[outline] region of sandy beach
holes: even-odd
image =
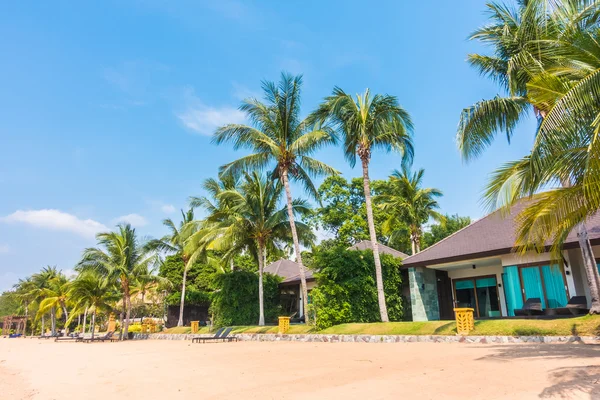
[[[201,399],[381,399],[404,398],[435,399],[515,399],[556,398],[591,399],[600,398],[600,346],[579,344],[543,345],[482,345],[427,343],[384,344],[348,343],[259,343],[253,342],[194,344],[182,341],[134,341],[119,343],[58,343],[33,339],[0,339],[0,391],[3,399],[67,400],[74,399],[99,400],[132,398]]]

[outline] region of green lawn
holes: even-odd
[[[576,334],[582,336],[600,336],[600,316],[584,316],[583,317],[549,320],[521,319],[485,320],[475,321],[475,330],[469,334],[474,335],[491,335],[514,336],[539,335],[559,336]],[[292,325],[288,333],[293,334],[313,333],[334,334],[364,334],[387,335],[456,335],[456,323],[451,321],[432,321],[430,322],[402,322],[380,323],[353,323],[334,326],[319,332],[306,325]],[[233,333],[254,333],[273,334],[278,332],[277,326],[242,326],[234,328]],[[177,327],[168,329],[165,333],[191,333],[190,327]],[[199,333],[209,333],[209,329],[205,327],[200,329]]]

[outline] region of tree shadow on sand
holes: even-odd
[[[539,395],[540,398],[571,398],[576,392],[589,394],[591,399],[596,399],[600,398],[600,366],[596,365],[589,365],[587,366],[558,368],[550,371],[549,378],[554,384],[546,388]]]
[[[509,361],[519,359],[535,358],[554,359],[585,358],[600,358],[600,345],[594,344],[547,344],[514,344],[493,346],[487,347],[494,351],[491,353],[476,360],[482,360]]]

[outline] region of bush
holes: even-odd
[[[356,322],[377,322],[381,320],[378,305],[374,261],[372,251],[350,251],[343,248],[333,248],[318,252],[314,256],[314,264],[318,269],[316,276],[318,286],[311,291],[312,307],[316,315],[316,327],[321,330],[336,324]],[[381,260],[385,294],[389,321],[401,321],[403,314],[401,295],[402,283],[399,266],[401,261],[388,254],[380,254]]]
[[[214,325],[218,327],[225,326],[254,325],[258,323],[259,317],[258,282],[258,274],[241,270],[217,275],[214,281],[215,292],[212,297],[211,311],[214,315]],[[274,322],[280,314],[279,293],[278,285],[281,280],[277,275],[264,274],[263,279],[265,321]]]

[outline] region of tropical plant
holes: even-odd
[[[192,207],[187,212],[181,211],[182,219],[178,227],[171,219],[164,219],[163,224],[169,229],[170,233],[159,240],[153,242],[155,248],[170,253],[177,253],[181,255],[184,263],[183,275],[181,290],[180,306],[179,317],[177,326],[183,326],[183,316],[185,301],[185,297],[187,276],[191,263],[189,262],[192,257],[186,249],[186,242],[193,233],[196,226],[194,222],[194,212]]]
[[[120,297],[118,290],[108,276],[102,276],[94,271],[82,272],[70,285],[68,294],[74,303],[73,311],[67,323],[71,322],[75,315],[91,313],[91,337],[94,338],[96,315],[101,312],[108,313],[112,311]],[[86,317],[84,315],[83,328],[83,334],[85,331]]]
[[[357,95],[355,99],[336,86],[331,96],[326,97],[324,101],[310,117],[310,121],[316,121],[320,123],[330,123],[343,139],[344,155],[353,168],[358,154],[362,164],[363,185],[370,239],[372,243],[381,320],[385,322],[389,321],[386,305],[381,268],[381,264],[374,222],[369,173],[369,164],[371,160],[373,150],[378,149],[398,151],[402,156],[403,165],[408,165],[412,162],[413,154],[412,132],[413,126],[409,114],[400,106],[396,97],[389,95],[372,95],[368,89],[361,95]]]
[[[375,198],[388,217],[382,227],[384,233],[389,233],[392,237],[397,233],[393,231],[393,227],[398,225],[400,221],[408,224],[413,255],[421,251],[422,225],[432,219],[441,223],[445,224],[445,217],[437,211],[439,205],[436,199],[442,196],[442,192],[434,188],[422,188],[422,182],[425,170],[421,169],[413,173],[405,166],[401,171],[395,169],[390,176],[390,183],[387,192]]]
[[[49,281],[47,287],[43,288],[41,292],[43,299],[40,303],[38,313],[38,315],[43,315],[49,312],[51,313],[52,332],[56,333],[56,319],[64,315],[65,323],[65,336],[66,334],[67,326],[66,322],[68,318],[67,302],[69,286],[70,282],[65,275],[60,272]]]
[[[94,271],[120,287],[124,311],[124,321],[121,336],[124,340],[127,336],[122,333],[127,332],[131,311],[131,288],[138,277],[145,275],[150,268],[158,259],[155,247],[143,242],[137,237],[135,229],[129,224],[119,224],[115,232],[100,233],[96,235],[99,248],[86,248],[77,268],[80,272]]]
[[[506,131],[508,139],[524,115],[533,109],[539,121],[536,139],[531,156],[507,164],[497,171],[488,187],[486,197],[490,205],[508,207],[523,197],[532,199],[535,192],[560,184],[562,188],[555,189],[537,197],[519,216],[518,244],[524,249],[552,239],[555,253],[559,251],[568,233],[576,228],[592,298],[591,313],[600,313],[600,281],[584,221],[600,208],[597,154],[594,149],[599,94],[597,76],[599,55],[597,41],[599,7],[596,1],[558,1],[549,8],[546,1],[519,2],[520,7],[516,10],[504,5],[491,4],[493,23],[477,31],[472,37],[492,45],[495,57],[470,55],[471,62],[483,73],[498,81],[510,96],[482,102],[462,111],[457,138],[464,158],[468,159],[478,155],[490,144],[498,131]]]
[[[41,303],[45,297],[45,290],[50,288],[51,283],[59,274],[59,272],[55,266],[48,266],[43,268],[40,272],[33,274],[31,278],[33,287],[30,293],[36,300],[37,303]],[[51,312],[51,330],[52,334],[55,334],[56,328],[56,324],[54,312]],[[45,334],[45,313],[41,313],[41,332]],[[40,314],[38,311],[36,318],[40,318]]]
[[[301,255],[299,238],[294,217],[293,197],[290,186],[290,179],[302,183],[309,195],[318,198],[318,193],[310,178],[321,175],[329,175],[337,173],[335,169],[311,157],[314,152],[326,145],[335,143],[335,137],[330,130],[300,117],[300,113],[302,77],[282,73],[279,84],[266,81],[262,84],[265,97],[265,104],[256,99],[246,99],[239,108],[246,114],[252,125],[232,124],[219,128],[214,135],[214,143],[234,142],[234,149],[245,148],[251,149],[253,153],[225,165],[221,167],[221,175],[230,175],[238,176],[241,171],[259,170],[274,166],[272,174],[282,182],[286,194],[288,218],[291,231],[296,259],[298,264],[305,311],[307,307],[307,291],[305,270]]]
[[[227,202],[228,206],[225,210],[218,209],[206,218],[207,225],[201,234],[208,249],[222,252],[224,258],[228,259],[233,256],[244,252],[253,255],[259,266],[258,294],[259,298],[259,325],[263,326],[265,322],[264,307],[263,282],[263,272],[268,251],[271,251],[290,241],[288,214],[286,208],[280,208],[279,203],[283,193],[283,186],[280,182],[271,180],[255,171],[251,174],[244,172],[244,179],[238,188],[227,190],[219,194],[220,200]],[[299,240],[305,245],[310,244],[314,238],[308,226],[298,221],[296,225]],[[301,200],[293,200],[292,205],[292,213],[296,215],[302,215],[308,212],[309,208],[306,202]]]
[[[422,249],[429,247],[467,226],[471,223],[471,218],[457,215],[459,214],[452,215],[444,214],[445,223],[437,223],[431,225],[429,231],[424,233],[422,239]]]

